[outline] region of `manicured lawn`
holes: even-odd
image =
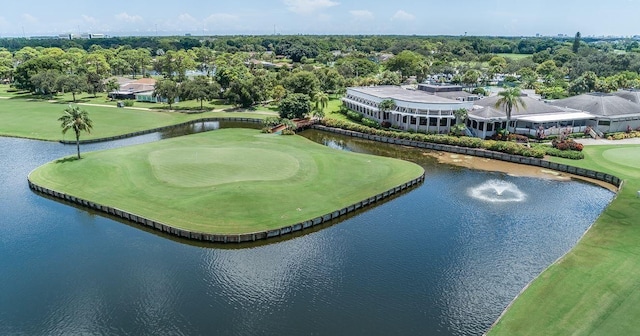
[[[498,53],[497,56],[502,56],[500,57],[508,58],[514,60],[519,60],[527,57],[531,57],[533,55],[529,54],[523,54],[505,53]]]
[[[154,111],[149,111],[133,109],[96,106],[80,106],[87,111],[95,126],[90,134],[82,134],[81,139],[101,138],[134,132],[174,124],[205,117],[230,117],[263,118],[268,116],[265,111],[247,112],[209,112],[197,114],[186,114],[174,112]],[[73,140],[73,135],[69,132],[63,137],[58,119],[68,105],[64,103],[52,103],[40,100],[36,101],[31,101],[24,99],[10,98],[12,99],[0,99],[0,136],[9,136],[56,141],[64,139]]]
[[[81,160],[67,159],[49,163],[35,170],[30,177],[33,182],[45,187],[150,218],[178,228],[210,233],[246,233],[282,227],[332,212],[418,177],[424,172],[420,166],[406,161],[340,151],[317,144],[300,136],[283,136],[245,129],[224,129],[216,131],[174,138],[146,144],[84,154]]]
[[[613,174],[625,180],[623,188],[580,242],[563,258],[540,275],[512,306],[489,334],[498,335],[635,335],[640,329],[640,278],[640,198],[636,195],[640,188],[640,146],[587,146],[584,150],[587,159],[578,161],[555,159],[555,161]],[[590,195],[582,195],[587,202]]]

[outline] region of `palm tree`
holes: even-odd
[[[383,119],[385,119],[384,117],[384,113],[389,111],[395,109],[396,105],[395,106],[395,101],[392,99],[385,99],[378,104],[378,107],[381,112],[383,112]]]
[[[506,113],[507,121],[507,132],[509,132],[509,127],[511,118],[511,114],[513,109],[519,110],[520,107],[526,108],[526,105],[523,99],[522,99],[520,90],[516,87],[512,87],[498,93],[500,97],[495,104],[495,108],[499,108],[503,107]]]
[[[329,101],[329,97],[328,96],[325,92],[319,91],[314,94],[313,99],[315,103],[315,109],[320,111],[321,113],[327,106]]]
[[[88,116],[88,112],[84,110],[81,110],[78,106],[70,105],[64,110],[65,114],[57,120],[61,122],[62,132],[64,135],[68,130],[73,129],[75,133],[76,137],[77,153],[77,158],[81,159],[80,152],[79,139],[81,131],[86,131],[88,134],[92,128],[92,120]]]

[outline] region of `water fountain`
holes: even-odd
[[[514,183],[500,180],[493,179],[487,181],[480,185],[468,189],[468,195],[472,197],[483,201],[495,203],[518,202],[523,202],[526,198],[526,194],[520,190]]]

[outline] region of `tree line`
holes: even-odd
[[[422,82],[428,80],[458,83],[472,88],[489,84],[501,73],[503,84],[534,89],[549,99],[594,91],[608,92],[622,88],[640,88],[640,55],[637,41],[632,40],[594,41],[582,38],[579,33],[572,39],[476,37],[358,36],[237,36],[196,39],[191,37],[138,37],[86,40],[50,40],[6,39],[0,40],[7,48],[0,49],[0,78],[19,89],[47,95],[64,92],[82,92],[96,93],[117,90],[117,83],[106,80],[113,76],[154,76],[161,79],[156,88],[157,94],[172,101],[177,98],[204,101],[223,99],[236,106],[249,107],[259,103],[274,101],[278,104],[289,95],[298,94],[305,95],[310,105],[324,95],[338,95],[348,86],[397,85],[410,81]],[[509,57],[501,52],[530,54],[524,57]],[[189,76],[189,72],[197,72],[200,77]]]

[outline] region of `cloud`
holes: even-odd
[[[415,19],[415,16],[406,12],[402,10],[398,10],[392,17],[391,20],[406,21],[411,21]]]
[[[240,18],[236,15],[225,13],[214,13],[205,19],[205,22],[213,23],[226,22],[230,22],[235,21],[239,19]]]
[[[340,3],[329,0],[283,0],[283,2],[287,7],[287,9],[295,13],[300,14],[309,14],[321,10],[335,6],[336,6]]]
[[[87,15],[82,15],[82,17],[83,21],[92,24],[97,24],[98,22],[99,21],[95,18]]]
[[[369,20],[373,20],[374,18],[374,14],[371,12],[367,10],[352,10],[348,12],[356,19]]]
[[[129,15],[128,13],[124,12],[116,15],[115,14],[115,19],[119,21],[127,22],[132,23],[139,22],[143,20],[143,18],[141,16],[137,15]]]
[[[27,22],[33,24],[38,22],[38,19],[30,14],[26,13],[22,15],[22,18]]]
[[[196,20],[194,17],[187,13],[183,13],[178,16],[178,20],[185,23],[192,23],[197,22],[197,18]]]

